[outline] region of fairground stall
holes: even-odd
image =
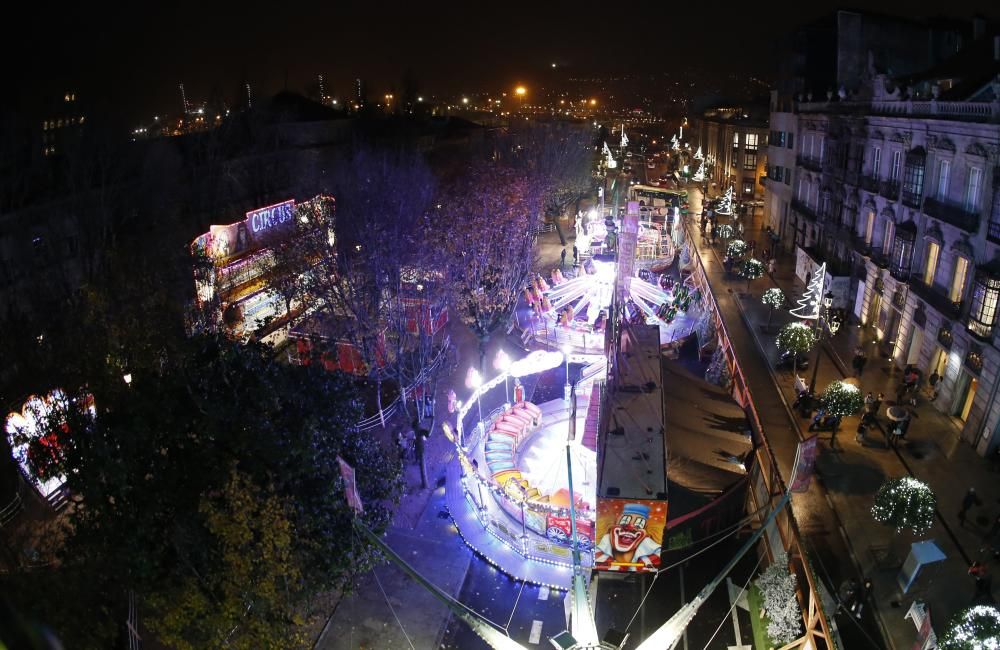
[[[304,307],[296,301],[287,299],[276,287],[284,283],[273,275],[276,263],[273,247],[277,243],[295,235],[295,218],[314,215],[330,223],[332,243],[332,219],[334,204],[333,197],[321,195],[300,204],[290,200],[247,212],[244,219],[224,225],[211,225],[209,231],[195,238],[190,247],[195,260],[196,302],[209,324],[238,339],[261,338],[280,328],[293,319]]]

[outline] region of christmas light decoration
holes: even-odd
[[[731,184],[727,189],[721,200],[720,206],[716,209],[716,214],[725,216],[733,214],[733,201],[734,189]]]
[[[770,328],[772,318],[774,310],[778,309],[783,306],[785,300],[785,296],[781,289],[776,287],[766,289],[761,298],[763,304],[769,308],[769,313],[766,328]]]
[[[778,309],[785,303],[785,296],[782,290],[776,287],[766,289],[761,298],[763,304],[772,309]]]
[[[815,344],[816,340],[815,334],[812,329],[803,323],[799,322],[794,322],[784,325],[776,337],[776,343],[777,347],[780,352],[792,352],[797,354],[801,354],[810,351]]]
[[[716,385],[728,390],[731,378],[725,353],[721,346],[716,348],[711,361],[705,373],[705,380]]]
[[[741,258],[746,252],[748,247],[745,241],[738,239],[734,239],[727,244],[726,255],[734,260]]]
[[[925,483],[908,476],[903,478],[888,479],[882,485],[875,496],[872,508],[872,514],[875,520],[893,528],[898,533],[908,528],[915,534],[920,534],[929,529],[933,522],[937,499],[932,490]],[[953,646],[959,648],[974,646]]]
[[[769,639],[777,644],[786,644],[798,638],[802,631],[802,614],[796,596],[797,583],[795,575],[789,571],[787,553],[780,552],[775,555],[774,562],[764,570],[755,582],[762,596],[762,605],[768,620],[767,631]]]
[[[750,258],[743,261],[739,271],[739,275],[747,280],[747,290],[749,293],[750,282],[759,278],[764,274],[764,267],[763,262],[755,258]]]
[[[945,632],[939,639],[939,650],[995,650],[1000,649],[1000,610],[991,605],[978,605],[966,609],[958,613],[950,622]]]
[[[864,403],[860,389],[856,385],[838,380],[830,383],[821,396],[822,403],[828,414],[838,417],[844,417],[856,414],[862,407]]]
[[[826,264],[824,263],[813,275],[803,296],[798,301],[799,306],[791,310],[790,313],[799,318],[809,320],[815,320],[819,318],[821,306],[821,301],[826,273]]]
[[[704,160],[705,156],[703,155],[702,148],[699,146],[696,151],[694,155],[694,159],[699,160]]]
[[[698,169],[693,176],[693,180],[697,182],[704,182],[706,175],[705,163],[703,159],[700,164]]]
[[[732,237],[733,233],[733,229],[731,225],[727,224],[724,224],[718,227],[718,235],[724,240]]]

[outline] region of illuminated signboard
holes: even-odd
[[[293,199],[281,203],[248,212],[246,216],[246,223],[254,235],[258,235],[270,230],[280,225],[289,223],[293,220],[295,203]]]

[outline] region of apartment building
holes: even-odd
[[[701,117],[695,120],[699,138],[698,143],[706,157],[709,182],[715,184],[720,192],[732,184],[735,196],[740,200],[761,199],[764,193],[761,179],[766,176],[768,125],[766,110],[761,107],[724,106],[706,109]]]
[[[935,373],[943,379],[934,407],[954,417],[964,439],[982,454],[993,453],[1000,443],[1000,345],[996,336],[1000,281],[1000,74],[1000,37],[989,38],[981,36],[946,61],[922,72],[895,79],[877,71],[872,63],[855,92],[828,93],[825,101],[772,99],[772,129],[786,133],[784,149],[773,134],[769,154],[773,164],[767,185],[770,222],[797,256],[797,270],[801,276],[826,262],[835,303],[870,333],[876,350],[899,367],[914,364],[928,377]],[[792,150],[795,157],[789,184],[784,181]],[[787,134],[795,133],[789,147]]]

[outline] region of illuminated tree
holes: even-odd
[[[770,328],[772,316],[774,311],[782,307],[785,301],[785,296],[782,290],[776,286],[765,290],[762,296],[762,303],[769,308],[769,314],[766,327]]]
[[[780,353],[788,352],[793,353],[793,375],[797,373],[797,356],[808,352],[816,344],[816,336],[812,329],[803,323],[797,321],[789,323],[782,327],[776,338],[776,345]]]
[[[745,241],[738,239],[734,239],[729,242],[726,249],[726,255],[734,260],[740,259],[747,251],[748,247]]]
[[[739,273],[743,277],[747,280],[747,290],[749,293],[750,282],[763,276],[764,272],[764,266],[762,262],[754,258],[749,258],[742,262]]]
[[[897,534],[907,529],[915,534],[921,534],[930,528],[934,519],[937,500],[932,490],[923,482],[908,476],[886,480],[879,489],[875,496],[872,508],[872,515],[876,521],[894,529]]]
[[[529,281],[533,260],[534,228],[537,223],[538,203],[533,201],[528,179],[521,171],[502,164],[484,162],[472,167],[452,183],[442,200],[441,223],[450,224],[453,232],[442,237],[440,245],[446,256],[448,283],[453,303],[463,323],[470,327],[480,341],[480,366],[482,366],[486,345],[493,332],[507,323],[512,314],[519,295]]]
[[[944,633],[939,638],[939,649],[944,650],[982,650],[996,648],[1000,648],[1000,611],[994,605],[978,605],[964,609],[953,617]]]

